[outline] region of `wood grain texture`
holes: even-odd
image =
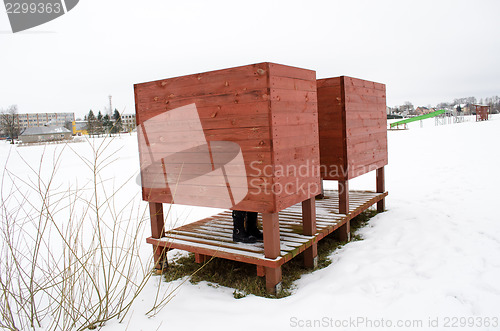
[[[385,172],[384,167],[381,167],[377,169],[376,176],[376,192],[385,192]],[[381,213],[385,211],[385,198],[377,202],[377,212]]]
[[[331,233],[342,231],[341,235],[347,240],[347,225],[350,220],[387,196],[387,192],[382,193],[349,191],[349,199],[348,212],[344,214],[339,214],[339,192],[325,190],[325,199],[317,200],[313,199],[290,207],[276,215],[266,215],[258,218],[264,219],[265,243],[245,244],[232,242],[232,219],[230,211],[225,211],[219,214],[185,225],[167,231],[163,238],[147,238],[147,242],[161,250],[165,248],[185,250],[199,255],[198,261],[202,261],[211,256],[257,265],[259,276],[266,275],[266,281],[269,285],[269,290],[273,290],[275,285],[281,280],[281,266],[303,252],[306,265],[313,267],[317,243]],[[310,234],[296,232],[304,226],[310,227]],[[266,248],[267,238],[274,238]],[[319,210],[315,216],[311,213],[313,209]],[[315,217],[315,222],[310,222]],[[315,229],[311,227],[315,223]]]
[[[205,164],[206,153],[201,151],[179,156],[177,143],[172,143],[180,140],[188,145],[227,141],[236,143],[240,147],[243,158],[243,165],[224,167],[225,171],[245,172],[247,177],[248,192],[243,201],[232,207],[242,210],[273,213],[314,196],[318,192],[304,192],[301,188],[319,184],[319,174],[311,173],[297,178],[273,171],[281,166],[319,165],[319,140],[316,79],[315,71],[269,63],[260,63],[251,65],[153,81],[134,85],[137,124],[142,126],[153,121],[178,108],[195,104],[197,115],[188,120],[199,121],[202,128],[202,138],[183,126],[184,117],[168,123],[159,123],[147,132],[149,139],[140,149],[140,165],[146,165],[153,160],[164,160],[164,167],[142,167],[143,184],[152,178],[158,179],[175,177],[186,178],[205,175],[210,169],[210,164]],[[208,174],[203,184],[186,184],[181,180],[172,187],[143,187],[143,199],[158,203],[190,200],[193,205],[223,208],[228,188],[213,175]],[[164,155],[175,154],[181,161],[168,161]],[[275,191],[278,186],[288,187],[293,192]],[[233,188],[237,190],[244,185],[239,182]]]
[[[322,168],[322,178],[327,179],[336,179],[340,178],[331,174],[331,169],[339,169],[347,168],[347,161],[344,156],[345,148],[345,121],[343,121],[342,113],[344,112],[344,104],[342,88],[342,81],[341,77],[330,78],[317,80],[318,110],[319,133],[320,149],[320,156]]]
[[[343,76],[317,80],[318,100],[318,113],[320,148],[320,156],[322,168],[322,175],[323,179],[340,180],[347,180],[361,175],[387,164],[388,160],[387,151],[387,129],[385,93],[385,85],[355,78]]]

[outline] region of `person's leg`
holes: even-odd
[[[254,243],[258,240],[255,237],[247,233],[245,229],[245,219],[247,212],[243,211],[234,210],[232,213],[233,221],[233,241],[237,242],[250,243]]]
[[[263,235],[261,231],[258,228],[257,222],[258,214],[257,212],[247,212],[247,217],[246,230],[249,235],[253,236],[258,240],[262,241],[263,239]]]

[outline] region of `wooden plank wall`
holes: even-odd
[[[205,137],[209,144],[221,141],[231,141],[240,145],[243,156],[249,189],[247,197],[233,209],[273,213],[300,201],[278,202],[283,197],[274,195],[272,187],[277,180],[284,181],[284,178],[275,178],[273,171],[275,162],[287,162],[294,151],[297,159],[303,161],[309,157],[314,160],[318,152],[307,155],[305,148],[314,145],[314,131],[317,124],[315,82],[315,72],[308,70],[266,63],[252,65],[221,70],[139,84],[134,85],[136,105],[136,119],[139,126],[145,122],[171,110],[195,103]],[[222,204],[228,188],[215,182],[211,188],[209,183],[191,188],[185,196],[176,195],[178,201],[191,201],[195,205],[224,208]],[[147,201],[169,203],[176,200],[169,188],[148,188],[143,186],[143,199]],[[149,144],[161,144],[155,148],[160,158],[163,153],[174,147],[166,141],[154,141]],[[159,177],[164,174],[161,166],[153,169],[143,169],[143,178],[148,170]],[[198,175],[206,170],[192,166],[189,174],[183,169],[185,175]],[[148,157],[145,150],[140,150],[142,164],[146,163]],[[189,139],[190,131],[177,133]],[[155,140],[162,140],[162,133],[157,131]]]
[[[344,77],[345,100],[347,152],[348,167],[349,173],[348,177],[353,178],[377,169],[388,164],[387,137],[386,93],[384,84],[377,83],[349,77]]]
[[[476,113],[476,121],[481,121],[488,120],[489,114],[489,106],[481,106],[475,105]]]
[[[270,86],[272,126],[273,163],[280,174],[274,178],[274,189],[276,197],[277,211],[282,210],[317,195],[321,193],[321,189],[319,169],[319,143],[316,76],[315,71],[274,64],[270,64]]]
[[[355,78],[342,76],[338,77],[317,80],[319,129],[322,178],[332,180],[347,180],[374,170],[387,164],[388,160],[387,154],[386,107],[385,85]]]
[[[344,180],[347,176],[347,167],[345,117],[345,100],[342,77],[336,77],[332,78],[322,79],[317,80],[318,112],[320,147],[321,170],[323,179],[332,180]]]

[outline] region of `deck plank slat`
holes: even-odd
[[[325,199],[316,200],[316,236],[306,236],[300,233],[302,226],[302,213],[301,204],[297,204],[279,212],[280,244],[281,256],[276,259],[265,258],[264,253],[263,243],[249,244],[236,243],[232,241],[232,231],[233,227],[231,211],[225,211],[213,216],[166,231],[166,236],[160,239],[148,238],[147,242],[162,246],[166,246],[172,249],[179,249],[210,256],[216,256],[228,259],[269,267],[277,267],[288,261],[344,224],[388,195],[388,193],[377,193],[365,191],[349,191],[349,215],[338,214],[338,191],[325,191]],[[259,214],[258,223],[262,222]]]

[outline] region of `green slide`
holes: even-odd
[[[390,128],[396,127],[396,126],[409,123],[412,122],[421,120],[434,117],[445,113],[447,111],[444,109],[443,109],[430,113],[414,117],[406,119],[396,122],[390,124]]]

